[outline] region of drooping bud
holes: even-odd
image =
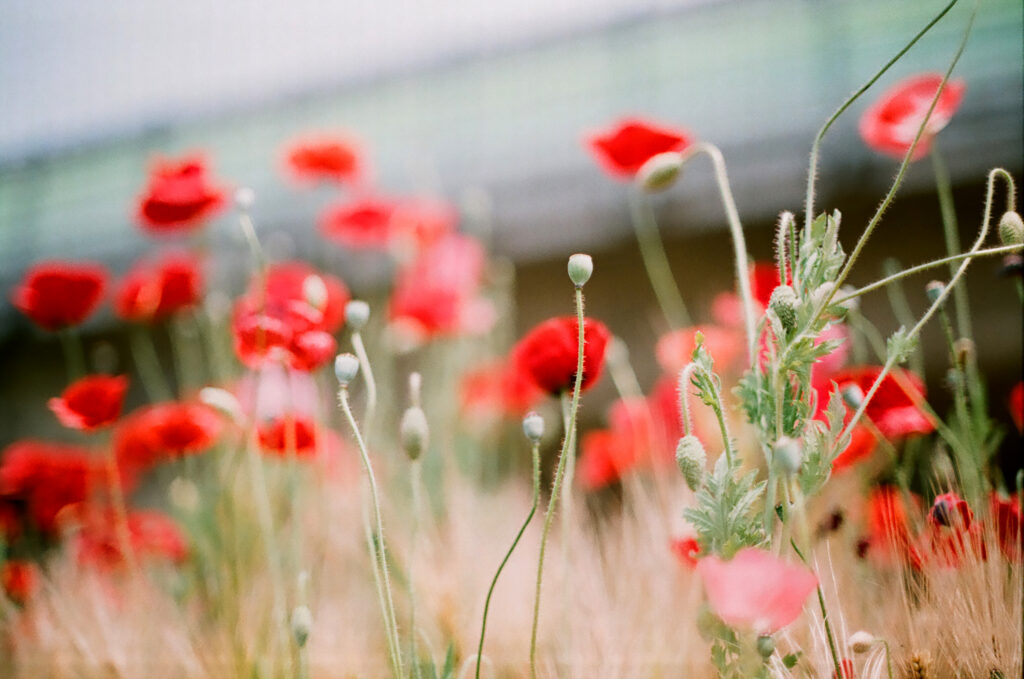
[[[940,297],[944,291],[946,286],[942,281],[934,280],[928,283],[925,288],[926,295],[930,303],[934,304]]]
[[[243,413],[241,405],[236,397],[230,391],[215,387],[203,387],[199,393],[199,398],[202,403],[215,409],[227,416],[236,422],[241,422],[243,418]]]
[[[795,292],[791,286],[785,285],[780,285],[774,289],[771,295],[769,303],[769,308],[778,318],[786,330],[791,330],[795,327],[797,318],[796,311],[799,301]]]
[[[873,635],[865,631],[861,630],[851,635],[848,640],[848,645],[855,654],[862,654],[868,652],[875,643],[877,639]]]
[[[678,152],[671,151],[657,154],[646,161],[636,174],[636,184],[648,193],[656,193],[670,188],[678,179],[681,174],[683,163],[682,155]]]
[[[234,198],[235,203],[239,210],[243,211],[247,211],[251,208],[255,201],[255,193],[253,189],[249,187],[240,187],[235,191]]]
[[[362,329],[368,321],[370,313],[369,305],[365,302],[360,300],[350,300],[345,307],[345,316],[346,324],[354,331],[358,331]]]
[[[529,441],[534,444],[539,443],[544,433],[545,425],[543,417],[536,412],[531,411],[522,419],[522,425],[524,434]]]
[[[315,309],[319,310],[323,310],[326,305],[328,298],[328,292],[326,284],[320,276],[314,274],[308,276],[304,279],[302,288],[303,296],[308,304]]]
[[[756,644],[758,653],[761,657],[766,659],[771,657],[775,650],[775,640],[769,635],[762,635],[758,637]]]
[[[578,253],[570,257],[568,263],[568,273],[571,280],[577,288],[582,288],[591,277],[593,270],[593,262],[590,255]]]
[[[347,387],[357,374],[359,369],[359,363],[357,358],[351,353],[344,353],[338,355],[335,360],[335,375],[342,387]]]
[[[1024,221],[1019,213],[1015,211],[1008,211],[1001,217],[998,227],[998,232],[1001,242],[1005,245],[1020,245],[1024,244]]]
[[[402,417],[399,430],[402,447],[411,460],[417,460],[427,448],[429,440],[429,426],[424,412],[419,406],[414,406],[407,409]]]
[[[695,491],[701,486],[706,467],[707,457],[704,447],[699,439],[691,433],[679,439],[676,451],[676,459],[677,465],[685,480],[687,485],[691,490]]]
[[[864,399],[865,395],[860,386],[856,384],[850,384],[843,387],[840,392],[844,401],[850,408],[857,409],[859,408]]]
[[[312,618],[311,613],[308,607],[304,605],[300,605],[293,609],[290,622],[292,634],[296,644],[300,648],[304,647],[308,639],[312,625]]]
[[[802,448],[799,441],[786,436],[780,436],[773,449],[773,459],[781,471],[790,474],[794,474],[798,472],[803,460],[803,455]]]

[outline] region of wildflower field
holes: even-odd
[[[200,150],[153,158],[130,211],[152,247],[125,271],[77,258],[33,262],[6,300],[35,325],[39,349],[66,368],[66,387],[48,399],[49,426],[0,449],[0,678],[172,678],[757,677],[1009,679],[1024,676],[1024,383],[1018,378],[1009,398],[991,392],[980,365],[965,278],[975,267],[1001,271],[997,304],[1009,330],[1024,323],[1024,225],[1016,203],[1018,178],[999,166],[989,169],[972,241],[961,242],[939,142],[972,88],[955,73],[976,15],[963,15],[962,39],[932,71],[897,79],[893,67],[957,2],[953,0],[843,102],[807,143],[810,154],[804,203],[778,215],[770,260],[751,259],[745,229],[729,181],[728,160],[715,144],[675,122],[632,113],[582,134],[581,150],[629,209],[642,262],[627,284],[652,299],[653,345],[628,346],[620,329],[587,312],[587,297],[604,266],[599,254],[565,253],[566,276],[549,295],[564,302],[564,312],[528,328],[516,323],[516,267],[489,250],[452,204],[397,195],[374,180],[372,154],[357,132],[311,131],[286,141],[274,162],[297,196],[330,195],[315,224],[304,225],[321,248],[387,257],[393,273],[381,288],[352,293],[346,271],[277,257],[261,224],[261,196],[217,173],[217,158]],[[656,197],[709,172],[732,246],[731,288],[713,291],[709,314],[698,316],[673,273],[688,266],[661,241]],[[886,215],[911,167],[931,167],[942,220],[933,230],[948,252],[856,286],[858,261],[869,240],[894,238]],[[819,205],[818,166],[823,140],[837,126],[856,127],[865,146],[889,160],[893,180],[866,224],[844,219],[841,205]],[[127,353],[115,361],[80,329],[105,304],[125,329]],[[922,329],[937,327],[948,398],[933,406],[923,377]],[[238,233],[246,270],[233,276],[210,239],[214,227]],[[580,423],[592,386],[611,383],[617,396],[596,427]],[[900,328],[887,336],[859,308],[867,296],[887,298]],[[632,367],[637,356],[653,357],[661,376],[647,384]],[[922,301],[924,313],[911,314],[907,298]]]

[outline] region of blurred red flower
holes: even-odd
[[[837,455],[832,464],[832,471],[837,472],[852,468],[859,462],[872,454],[877,444],[877,439],[867,426],[858,424],[851,431],[850,441],[844,450]]]
[[[540,400],[544,397],[544,392],[524,373],[518,370],[507,360],[498,360],[477,367],[465,374],[461,381],[461,406],[463,411],[474,419],[482,417],[522,417]]]
[[[210,181],[206,161],[200,154],[175,159],[156,158],[151,167],[147,185],[138,201],[137,219],[144,229],[155,234],[173,233],[193,230],[201,226],[204,220],[220,209],[225,203],[225,191]]]
[[[967,502],[954,492],[947,492],[936,497],[929,512],[929,521],[934,525],[948,527],[958,530],[967,530],[973,523],[973,514]]]
[[[612,406],[609,413],[609,429],[590,431],[582,438],[578,477],[582,488],[593,491],[620,480],[625,473],[631,470],[644,460],[649,460],[652,435],[651,416],[646,402],[643,398],[619,399]]]
[[[431,247],[454,234],[458,221],[457,211],[450,205],[446,203],[420,199],[402,201],[395,209],[390,223],[392,245],[402,259],[406,259]]]
[[[267,452],[282,457],[287,457],[293,453],[297,458],[310,458],[316,456],[320,436],[316,423],[308,417],[291,414],[261,423],[258,427],[258,438],[261,448]]]
[[[1024,434],[1024,381],[1017,383],[1011,390],[1008,402],[1008,406],[1011,417],[1018,430],[1018,432]]]
[[[731,626],[751,628],[760,634],[770,634],[791,623],[800,615],[806,598],[817,586],[817,577],[805,567],[787,563],[766,550],[747,547],[740,550],[730,561],[724,561],[715,556],[707,556],[699,561],[696,568],[703,581],[711,609],[723,621]]]
[[[866,543],[868,552],[876,561],[887,563],[894,557],[916,568],[920,568],[922,558],[920,552],[914,544],[914,534],[911,524],[911,514],[917,515],[921,510],[921,498],[909,492],[905,497],[900,490],[892,486],[880,486],[872,490],[868,496],[866,506],[866,518],[867,530]]]
[[[487,257],[481,244],[472,237],[452,233],[424,251],[399,273],[389,308],[389,321],[394,329],[414,344],[441,336],[464,334],[480,334],[490,329],[495,319],[495,312],[492,304],[478,294]]]
[[[104,291],[107,279],[107,272],[102,266],[93,263],[53,260],[36,263],[28,269],[20,285],[15,288],[12,294],[12,304],[45,330],[54,331],[81,323],[97,308]]]
[[[742,370],[742,364],[745,357],[745,350],[742,326],[699,325],[670,331],[659,338],[655,348],[655,354],[658,362],[665,372],[676,375],[692,361],[692,355],[696,347],[696,332],[702,333],[704,337],[704,344],[714,359],[716,372],[730,373]]]
[[[163,561],[178,563],[184,561],[188,554],[187,543],[178,525],[169,517],[155,511],[133,511],[127,515],[126,526],[129,546],[135,558],[142,561]],[[110,570],[124,565],[126,560],[119,532],[121,519],[114,510],[108,508],[85,514],[79,531],[74,535],[73,550],[79,563],[102,570]]]
[[[627,118],[621,120],[608,129],[588,135],[584,140],[587,147],[604,170],[613,177],[630,180],[648,159],[658,154],[671,151],[682,151],[691,144],[690,136],[682,130],[668,128],[655,123],[637,118]]]
[[[200,301],[203,282],[199,259],[193,254],[182,252],[166,254],[154,261],[147,259],[139,261],[121,281],[115,294],[114,307],[118,316],[131,321],[153,321],[163,319],[194,306]]]
[[[324,237],[342,246],[357,249],[371,249],[386,250],[391,243],[393,234],[392,221],[399,202],[383,198],[364,198],[330,207],[319,218],[319,228]]]
[[[888,90],[862,114],[859,124],[860,135],[869,147],[884,154],[900,159],[907,153],[929,109],[931,102],[942,82],[942,75],[934,73],[913,76],[897,83]],[[910,160],[918,160],[929,152],[932,138],[947,125],[960,105],[966,87],[962,80],[951,80],[945,84],[930,118]]]
[[[681,564],[692,570],[696,568],[701,550],[698,541],[693,537],[677,538],[671,540],[670,544],[670,548]]]
[[[236,354],[241,362],[249,367],[256,367],[268,360],[283,360],[296,370],[313,371],[333,358],[337,343],[332,335],[344,322],[344,309],[350,295],[342,281],[333,276],[320,274],[302,262],[285,262],[272,266],[263,285],[258,277],[250,287],[248,292],[237,300],[232,319],[232,332]]]
[[[512,351],[512,359],[517,368],[529,376],[541,389],[553,395],[572,390],[576,380],[576,370],[578,358],[578,340],[579,326],[576,317],[568,316],[549,319],[536,326],[518,342]],[[589,389],[600,378],[607,344],[612,335],[604,324],[594,319],[586,318],[584,322],[584,368],[580,383],[581,390]]]
[[[947,492],[936,497],[929,511],[927,531],[922,537],[922,550],[929,560],[946,567],[959,567],[965,559],[982,560],[987,559],[987,550],[984,540],[982,525],[974,520],[974,515],[967,502],[954,492]]]
[[[10,600],[20,605],[24,605],[38,589],[40,575],[38,567],[34,562],[13,559],[5,561],[0,569],[0,587]]]
[[[319,134],[293,141],[285,150],[286,166],[292,176],[301,181],[325,181],[342,183],[358,180],[362,167],[361,154],[355,142],[343,137],[324,134]]]
[[[994,525],[996,535],[1001,549],[1006,558],[1011,561],[1020,562],[1024,553],[1024,546],[1021,541],[1024,537],[1024,516],[1018,494],[1008,498],[1001,496],[993,491],[989,499],[990,519]]]
[[[124,376],[90,375],[79,380],[68,386],[59,398],[51,398],[47,404],[65,427],[86,431],[92,431],[115,422],[121,414],[124,397],[128,387],[128,378]]]
[[[884,377],[864,413],[885,437],[899,437],[914,434],[926,434],[934,431],[934,425],[921,406],[925,397],[924,383],[913,373],[900,369],[893,369]],[[881,366],[858,366],[835,372],[831,379],[841,391],[851,386],[856,387],[866,396],[881,371]]]
[[[223,429],[223,421],[212,408],[199,403],[167,402],[147,406],[132,413],[119,424],[114,435],[114,449],[119,465],[131,472],[145,469],[161,459],[198,454],[213,446]]]
[[[832,671],[832,675],[833,679],[855,679],[855,669],[853,661],[848,658],[843,658],[840,663],[841,673],[842,671],[842,677],[838,677],[835,670]]]
[[[87,450],[74,446],[31,440],[22,440],[9,445],[0,456],[0,498],[17,502],[25,507],[26,515],[44,533],[53,533],[58,527],[58,516],[63,509],[78,505],[89,499],[93,491],[103,483],[106,475]]]

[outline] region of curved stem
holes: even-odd
[[[539,443],[533,443],[532,448],[533,481],[532,502],[530,510],[525,520],[501,562],[491,582],[485,601],[481,631],[476,660],[475,678],[479,679],[488,612],[492,596],[498,580],[506,564],[534,516],[539,503],[540,481],[540,468]]]
[[[659,305],[669,327],[673,329],[690,325],[690,318],[670,266],[653,212],[639,189],[631,186],[629,192],[631,218],[641,256],[645,269]]]
[[[691,381],[693,373],[698,367],[696,363],[690,363],[681,370],[678,382],[678,387],[680,403],[680,409],[683,421],[683,435],[690,435],[693,431],[693,426],[691,413],[688,396],[688,387],[691,386]]]
[[[717,147],[709,143],[702,142],[694,145],[684,152],[682,161],[683,165],[691,158],[700,153],[706,154],[712,162],[716,181],[729,226],[733,245],[737,281],[741,299],[747,342],[749,363],[754,364],[756,341],[756,320],[748,266],[748,257],[741,223],[729,183],[723,156]]]
[[[385,622],[388,639],[389,652],[392,669],[396,679],[404,679],[396,620],[386,559],[386,550],[377,485],[365,442],[352,412],[348,397],[347,387],[342,387],[339,392],[339,405],[354,435],[368,482],[376,534],[376,540],[371,536],[371,554],[382,581],[386,606],[382,612]]]
[[[570,444],[574,434],[579,403],[584,364],[584,352],[585,332],[582,289],[577,286],[575,295],[578,330],[578,355],[569,420],[570,427],[565,436],[558,460],[551,494],[545,516],[539,553],[530,647],[530,670],[532,679],[537,678],[536,663],[537,636],[544,561],[547,538],[552,524],[555,507],[559,499]]]
[[[376,382],[370,364],[366,350],[359,331],[353,331],[351,338],[352,344],[360,366],[360,371],[364,378],[366,385],[366,393],[367,399],[364,417],[364,425],[368,432],[372,431],[377,402],[377,391]]]
[[[810,234],[810,225],[813,220],[813,206],[815,194],[815,186],[820,145],[825,135],[837,119],[887,71],[894,64],[947,13],[951,10],[958,0],[952,0],[894,56],[862,86],[842,103],[839,107],[827,120],[819,131],[812,145],[806,191],[804,228],[805,234]]]

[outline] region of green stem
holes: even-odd
[[[574,434],[584,368],[584,329],[583,297],[582,288],[577,287],[575,296],[578,328],[577,367],[574,380],[572,401],[570,408],[570,427],[566,433],[559,455],[551,494],[545,516],[539,552],[530,647],[530,665],[531,679],[537,679],[536,661],[537,637],[544,561],[547,538],[551,528],[555,508],[559,499],[570,445]]]
[[[533,443],[532,448],[533,487],[531,508],[525,520],[501,562],[491,582],[485,601],[481,631],[477,654],[475,677],[479,679],[482,656],[488,613],[492,596],[501,573],[535,514],[539,502],[540,484],[540,466],[539,443]]]
[[[414,679],[421,679],[421,670],[417,652],[416,635],[416,599],[414,571],[418,556],[417,552],[422,490],[422,474],[421,463],[419,459],[411,461],[410,480],[412,499],[412,522],[410,556],[407,574],[410,603],[410,634],[409,638],[410,646],[410,659]],[[414,400],[414,405],[419,406],[418,395]]]
[[[943,225],[945,243],[948,255],[953,255],[961,252],[959,229],[955,209],[951,183],[948,170],[936,145],[934,143],[930,153],[934,172],[937,191]],[[968,339],[973,339],[966,287],[960,286],[954,292],[954,306],[957,323],[957,330],[960,337]],[[950,276],[954,275],[956,268],[954,263],[950,262],[949,266]]]
[[[670,328],[686,327],[691,324],[690,318],[670,266],[652,209],[645,201],[643,195],[639,189],[631,187],[629,194],[631,218],[642,260],[657,301]]]
[[[371,536],[371,554],[383,586],[386,605],[382,613],[385,620],[390,660],[395,679],[403,679],[400,645],[386,559],[386,550],[377,485],[365,442],[352,412],[349,402],[347,387],[342,386],[338,394],[339,405],[352,431],[358,447],[370,491],[371,505],[376,532],[376,540]]]
[[[805,202],[805,213],[804,228],[805,234],[809,235],[814,210],[815,186],[820,145],[825,135],[837,119],[885,73],[893,65],[922,37],[940,20],[951,10],[958,0],[952,0],[894,56],[863,85],[842,103],[839,107],[827,120],[817,134],[812,146],[808,175]]]
[[[825,601],[820,584],[817,584],[816,588],[819,605],[822,615],[827,639],[836,677],[845,677],[841,669],[840,660]],[[790,543],[795,552],[803,563],[807,566],[807,561],[804,555],[798,547],[792,538]]]
[[[169,401],[173,398],[172,393],[162,370],[152,338],[148,331],[140,326],[135,326],[130,329],[129,334],[132,354],[144,388],[151,402]]]
[[[351,338],[352,344],[360,366],[360,371],[364,378],[366,385],[366,410],[364,416],[364,424],[369,434],[372,430],[377,403],[377,389],[375,380],[361,335],[360,331],[353,331]]]
[[[68,327],[59,331],[60,338],[64,355],[69,382],[73,382],[83,377],[87,374],[86,360],[80,338],[74,328]]]
[[[906,327],[911,327],[915,321],[915,319],[905,292],[903,285],[897,281],[893,285],[886,287],[886,293],[891,307],[898,323]],[[908,363],[912,371],[924,380],[925,376],[923,353],[919,350],[915,350],[909,358]],[[899,261],[894,258],[888,258],[883,263],[883,271],[888,277],[897,273],[902,269]],[[882,356],[884,361],[884,350]]]

